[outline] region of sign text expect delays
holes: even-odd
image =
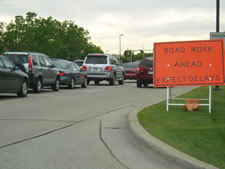
[[[207,40],[203,41],[192,41],[160,43],[154,43],[154,80],[153,85],[156,87],[162,87],[183,86],[187,86],[194,85],[192,86],[213,85],[223,85],[225,82],[225,78],[224,44],[224,40]]]

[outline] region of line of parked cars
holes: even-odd
[[[4,56],[0,56],[0,93],[17,93],[17,95],[21,97],[25,97],[28,92],[28,88],[30,88],[36,93],[40,93],[42,89],[47,86],[52,88],[53,91],[58,91],[61,84],[62,85],[66,85],[71,89],[75,87],[75,85],[81,85],[81,87],[86,88],[90,81],[94,81],[95,84],[99,84],[100,82],[104,80],[108,81],[110,85],[114,85],[117,80],[120,85],[123,85],[124,81],[124,75],[125,75],[123,67],[119,65],[119,63],[116,57],[111,55],[101,54],[97,53],[93,54],[89,54],[85,57],[84,61],[78,61],[83,63],[78,65],[74,62],[62,59],[50,59],[50,57],[42,53],[28,52],[5,52]]]

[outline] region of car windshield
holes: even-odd
[[[78,66],[82,66],[83,62],[84,61],[75,61],[75,62]]]
[[[28,63],[28,56],[26,55],[10,54],[6,54],[5,56],[9,58],[9,59],[15,63],[15,62],[23,64],[26,63]]]
[[[105,56],[87,56],[86,63],[87,64],[107,64],[107,57]]]
[[[125,68],[137,68],[139,63],[140,62],[135,62],[133,63],[126,63],[122,66]]]
[[[69,64],[64,62],[54,62],[55,65],[57,69],[68,69],[69,68]]]
[[[140,65],[140,67],[152,67],[153,65],[153,60],[150,60],[146,59],[142,61]]]

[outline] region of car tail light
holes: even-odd
[[[82,66],[81,69],[83,70],[87,70],[87,67],[86,66]]]
[[[28,55],[28,68],[29,72],[32,72],[32,62],[31,57],[32,56]]]
[[[65,73],[64,72],[60,72],[59,75],[61,76],[65,76]]]
[[[141,67],[138,66],[137,69],[138,73],[141,69]]]
[[[107,66],[107,68],[106,66],[104,70],[107,71],[111,72],[112,71],[112,67],[111,66]]]

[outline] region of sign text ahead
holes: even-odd
[[[225,83],[224,68],[224,40],[206,40],[204,41],[189,41],[179,42],[157,43],[154,44],[154,81],[153,83],[155,87],[185,86],[194,85],[222,85]]]

